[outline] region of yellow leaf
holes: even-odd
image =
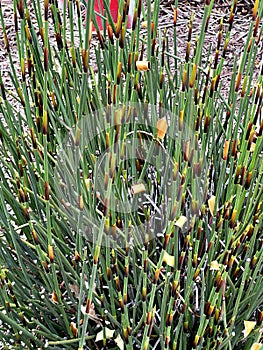
[[[165,117],[162,118],[157,121],[157,137],[161,139],[163,139],[167,131],[168,127],[167,121]]]
[[[71,322],[70,325],[70,329],[72,333],[75,338],[78,336],[78,330],[75,323],[73,322]]]
[[[150,70],[150,62],[148,61],[136,61],[136,67],[138,71],[146,71]]]
[[[132,185],[131,190],[132,195],[137,194],[143,192],[147,191],[146,190],[146,189],[143,183],[139,183],[141,184],[136,184]]]
[[[179,218],[175,223],[176,226],[180,228],[182,228],[187,221],[187,218],[184,216],[180,216]]]
[[[143,21],[142,23],[141,21],[141,28],[146,29],[147,29],[148,25],[148,22],[147,21]]]
[[[113,337],[115,330],[112,330],[108,328],[105,328],[105,333],[106,339],[110,339],[113,338]],[[95,341],[96,342],[103,340],[103,335],[104,331],[103,330],[101,331],[98,333],[97,333]]]
[[[254,343],[251,348],[250,350],[259,350],[263,348],[263,344],[261,343]]]
[[[174,256],[173,256],[169,254],[165,251],[164,255],[163,260],[166,264],[172,267],[174,267]]]
[[[216,198],[213,194],[213,197],[212,195],[208,201],[208,204],[211,215],[214,215],[214,211],[215,201]]]
[[[244,339],[245,338],[249,335],[256,325],[256,322],[254,321],[244,321],[244,325],[245,329],[243,331],[244,335]]]
[[[51,298],[52,302],[55,302],[53,303],[58,304],[58,297],[56,292],[54,291],[52,294]]]
[[[218,261],[215,260],[211,262],[210,266],[210,270],[220,270],[220,266],[218,262]]]
[[[116,340],[114,340],[117,345],[118,346],[120,350],[124,350],[124,342],[121,337],[119,333],[118,336],[114,339]]]

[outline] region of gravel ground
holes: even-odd
[[[223,85],[227,86],[231,76],[230,74],[233,63],[234,54],[241,53],[246,37],[247,30],[251,20],[252,0],[241,0],[238,4],[227,55],[224,66],[223,74],[221,78]],[[179,1],[178,9],[177,32],[178,54],[184,60],[188,31],[188,26],[191,14],[194,14],[192,39],[196,36],[200,27],[203,15],[204,1],[200,0],[194,1]],[[216,45],[219,22],[222,17],[225,19],[224,26],[226,28],[232,0],[215,0],[215,5],[211,16],[207,35],[205,41],[205,46],[202,57],[206,58],[208,49],[212,44],[212,53],[215,49]],[[1,3],[10,46],[10,51],[15,63],[15,67],[19,70],[19,65],[15,40],[15,32],[13,16],[13,3],[9,0],[2,0]],[[162,0],[161,4],[160,23],[159,28],[162,29],[166,28],[171,48],[173,44],[173,0]],[[5,48],[3,37],[3,31],[0,23],[0,69],[2,73],[4,82],[6,89],[12,91],[13,89],[9,76],[10,67],[8,59],[8,55]],[[55,43],[55,38],[49,39]],[[27,1],[30,8],[31,1]],[[261,55],[262,53],[262,43],[261,45]],[[255,73],[258,71],[255,68]],[[260,62],[260,57],[258,63]]]

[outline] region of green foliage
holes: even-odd
[[[237,0],[233,1],[229,19],[218,23],[218,43],[215,52],[211,49],[209,57],[203,57],[202,53],[214,1],[206,1],[201,29],[196,40],[191,37],[193,17],[190,22],[187,48],[185,58],[178,57],[176,17],[178,4],[176,0],[172,43],[167,31],[158,29],[160,1],[154,0],[154,11],[150,12],[151,2],[137,1],[133,29],[127,30],[127,16],[115,26],[109,16],[109,7],[105,6],[110,25],[104,24],[104,31],[91,35],[89,26],[83,28],[79,1],[69,1],[67,10],[59,11],[54,2],[34,0],[29,10],[27,2],[14,0],[14,7],[17,53],[9,47],[4,17],[0,7],[1,22],[11,68],[10,75],[14,91],[6,89],[4,78],[0,75],[0,138],[1,176],[0,195],[1,248],[0,299],[0,338],[5,349],[98,349],[250,349],[253,343],[260,343],[263,317],[262,265],[263,253],[262,219],[263,173],[262,67],[258,74],[254,73],[262,30],[263,2],[256,1],[242,54],[235,57],[229,85],[226,90],[221,77],[228,54]],[[136,203],[130,187],[142,182],[152,196],[143,206],[129,211],[113,211],[119,201]],[[125,154],[130,139],[144,155],[134,153],[130,159],[117,155],[116,144]],[[94,20],[93,1],[88,1],[86,22]],[[255,321],[253,330],[244,338],[244,321]],[[98,164],[99,153],[105,156],[103,178]],[[80,150],[84,152],[78,161],[76,169],[74,155]],[[126,2],[120,2],[121,13],[125,13]],[[73,185],[63,189],[63,178]],[[141,20],[147,21],[147,30],[141,28]],[[141,242],[136,242],[142,231],[145,235]],[[67,142],[72,146],[68,153]],[[18,57],[19,67],[14,63]]]

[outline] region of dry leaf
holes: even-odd
[[[157,122],[157,136],[159,139],[163,139],[166,133],[168,128],[168,124],[166,118],[164,117],[160,119]]]
[[[94,303],[91,303],[89,311],[89,315],[92,316],[96,316],[96,314],[94,308]],[[81,308],[82,313],[85,315],[86,313],[86,305],[82,305]]]
[[[142,21],[141,24],[141,28],[143,29],[147,29],[148,25],[148,22],[146,21]]]
[[[180,228],[182,228],[187,221],[187,218],[184,216],[180,216],[179,218],[175,223],[176,226]]]
[[[73,322],[71,322],[70,325],[70,329],[74,337],[77,338],[78,334],[78,330],[75,323]]]
[[[79,289],[78,285],[70,284],[69,283],[69,287],[72,293],[74,293],[76,298],[79,298]]]
[[[146,190],[146,189],[143,183],[139,183],[141,184],[136,184],[132,185],[131,190],[132,195],[137,194],[143,192],[147,191]]]
[[[216,198],[213,194],[208,201],[208,204],[211,215],[214,215],[214,211],[215,201]]]
[[[148,61],[136,61],[136,67],[138,71],[146,71],[150,70],[150,62]]]
[[[210,266],[210,270],[220,270],[220,263],[219,265],[218,261],[215,260],[211,262]]]
[[[173,256],[169,254],[165,251],[164,255],[163,260],[166,264],[172,267],[174,267],[174,256]]]
[[[115,330],[112,330],[106,327],[105,329],[105,333],[106,339],[112,339],[114,334]],[[96,336],[95,342],[97,342],[103,340],[104,337],[103,336],[104,330],[101,330]]]
[[[81,311],[85,316],[86,312],[86,307],[87,306],[83,305],[81,307]]]
[[[244,335],[244,339],[245,338],[249,335],[256,325],[256,322],[254,321],[244,321],[244,325],[245,329],[243,331]]]
[[[114,339],[116,340],[114,340],[117,345],[118,346],[120,350],[124,350],[124,342],[119,333],[118,336]]]
[[[96,322],[102,325],[100,317],[96,314],[95,310],[94,303],[91,303],[89,313],[90,320],[91,319]],[[82,305],[81,307],[81,311],[85,316],[86,312],[86,305]]]
[[[54,291],[52,294],[51,298],[52,302],[55,302],[53,303],[58,304],[58,297],[56,292]]]

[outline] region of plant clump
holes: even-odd
[[[231,32],[235,24],[236,0],[232,1],[229,17],[219,20],[216,50],[211,47],[206,58],[202,54],[214,4],[213,0],[205,0],[202,23],[197,38],[192,35],[194,15],[190,19],[184,58],[178,55],[177,21],[179,17],[177,0],[174,4],[171,39],[166,29],[159,29],[160,0],[135,1],[132,25],[128,24],[129,1],[119,1],[117,23],[112,19],[108,1],[103,0],[104,14],[94,13],[94,0],[82,4],[79,0],[65,2],[63,8],[55,1],[35,1],[13,0],[14,23],[17,51],[11,49],[1,5],[0,16],[3,36],[10,66],[11,90],[0,72],[0,178],[0,250],[0,337],[3,349],[187,349],[259,349],[262,344],[263,301],[262,282],[263,237],[262,232],[263,167],[262,66],[255,72],[262,40],[263,2],[256,0],[251,13],[251,21],[242,53],[235,56],[229,86],[224,86],[222,76],[231,43]],[[86,22],[94,24],[84,26],[81,8],[84,4]],[[96,21],[99,14],[101,29]]]

